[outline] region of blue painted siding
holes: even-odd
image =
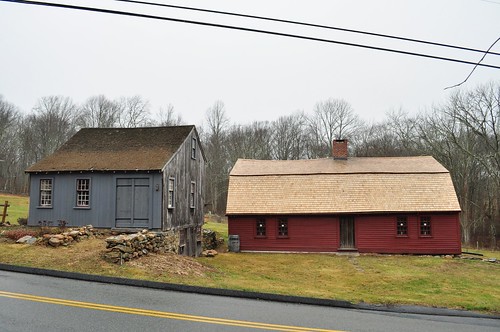
[[[147,207],[140,207],[149,210],[150,219],[148,228],[160,229],[162,217],[162,198],[163,186],[161,173],[74,173],[52,174],[39,174],[31,173],[30,178],[30,197],[31,201],[29,213],[28,224],[36,227],[39,221],[52,221],[52,225],[56,226],[59,220],[65,220],[68,226],[81,226],[91,224],[95,227],[106,228],[115,228],[116,208],[116,182],[118,178],[143,178],[149,180],[150,201]],[[76,179],[90,179],[90,208],[81,208],[76,206]],[[39,207],[40,184],[41,179],[53,179],[52,200],[52,208]]]

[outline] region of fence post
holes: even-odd
[[[5,201],[5,204],[3,205],[2,222],[2,224],[6,222],[5,221],[6,216],[8,216],[7,212],[7,208],[9,207],[8,201]]]

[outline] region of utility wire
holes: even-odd
[[[473,68],[469,74],[465,79],[465,80],[460,83],[456,84],[452,86],[447,87],[443,90],[445,90],[453,88],[460,86],[466,82],[471,76],[474,72],[478,66],[484,59],[487,53],[488,52],[486,52],[476,65]],[[489,50],[498,42],[500,41],[500,38],[499,38],[494,42],[492,43],[488,49]]]
[[[500,53],[486,51],[478,49],[430,41],[385,34],[370,32],[369,31],[357,30],[339,27],[323,25],[305,22],[288,20],[275,18],[252,15],[230,12],[213,10],[209,9],[183,6],[164,4],[152,2],[133,0],[111,0],[113,1],[138,4],[171,8],[195,11],[219,14],[240,17],[256,19],[277,22],[312,27],[354,33],[399,40],[430,45],[481,53],[485,53],[493,55],[500,55]]]
[[[328,39],[325,39],[285,33],[273,31],[256,29],[236,26],[197,21],[166,17],[142,14],[131,12],[126,12],[108,9],[104,9],[92,7],[87,7],[64,4],[42,2],[23,0],[0,0],[3,2],[9,2],[30,5],[34,5],[61,8],[87,11],[144,18],[168,21],[182,23],[213,27],[265,34],[321,42],[375,50],[427,58],[465,64],[474,65],[496,69],[500,69],[500,66],[473,62],[459,59],[443,57],[432,55],[387,48],[373,46],[362,44],[352,43]]]

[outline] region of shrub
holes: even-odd
[[[28,219],[26,218],[18,218],[17,221],[19,225],[26,226],[28,222]]]
[[[3,237],[4,236],[11,239],[16,241],[21,238],[28,235],[36,237],[38,233],[36,231],[23,229],[15,229],[13,230],[6,231],[3,233]]]

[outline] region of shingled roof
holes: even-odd
[[[422,157],[358,158],[350,158],[346,160],[323,159],[286,161],[254,160],[238,159],[230,174],[228,198],[226,214],[231,215],[288,214],[323,214],[391,212],[422,212],[461,211],[449,172],[431,156]]]
[[[80,130],[53,154],[43,159],[26,170],[27,173],[42,172],[79,171],[148,171],[161,170],[180,147],[194,128],[194,125],[184,126],[137,128],[85,128]]]

